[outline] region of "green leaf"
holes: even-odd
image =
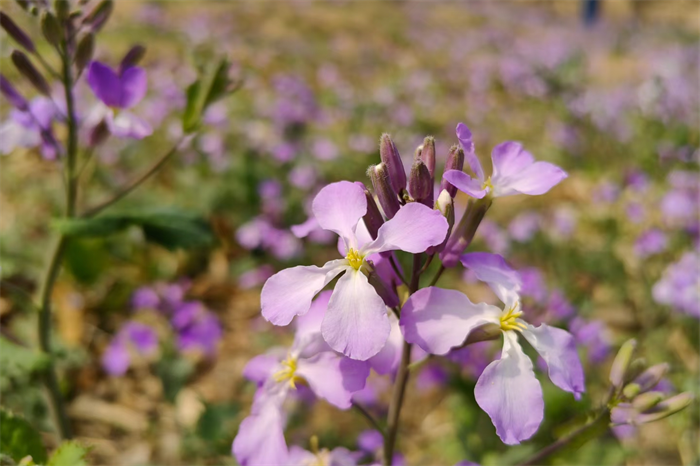
[[[148,211],[108,214],[86,219],[62,219],[54,222],[54,227],[60,232],[74,238],[83,237],[104,237],[121,231],[133,225],[141,228],[147,241],[158,244],[170,250],[181,248],[185,249],[209,246],[214,240],[214,235],[210,225],[205,219],[196,214],[167,209],[156,209]]]
[[[0,409],[0,453],[11,457],[14,461],[19,462],[25,457],[29,455],[37,463],[44,463],[47,457],[46,450],[43,444],[41,436],[38,431],[31,426],[26,420],[11,413],[3,409]]]
[[[230,64],[227,59],[223,58],[218,63],[208,65],[196,81],[187,88],[186,94],[187,100],[184,114],[183,115],[183,131],[188,134],[194,132],[199,126],[201,118],[208,106],[232,92],[232,82],[228,75]]]
[[[50,362],[49,358],[46,354],[14,344],[5,338],[0,338],[0,365],[6,373],[10,373],[14,371],[18,371],[26,373],[30,373],[42,371]]]
[[[87,466],[87,462],[85,458],[89,450],[76,441],[66,441],[61,444],[56,451],[54,451],[49,460],[46,466]]]

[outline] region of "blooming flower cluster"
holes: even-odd
[[[156,354],[161,336],[151,314],[155,312],[159,316],[166,318],[170,329],[174,336],[176,348],[182,353],[200,355],[204,357],[212,357],[216,354],[218,344],[222,336],[222,329],[218,318],[200,302],[185,299],[187,286],[179,283],[161,284],[150,287],[142,287],[135,291],[132,297],[133,319],[124,324],[112,340],[103,354],[102,361],[103,368],[110,374],[118,376],[126,373],[134,357],[147,359]]]

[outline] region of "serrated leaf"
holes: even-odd
[[[46,354],[14,344],[5,338],[0,338],[0,366],[5,371],[19,371],[29,373],[42,371],[46,367],[49,362],[49,358]]]
[[[0,453],[10,456],[17,463],[27,456],[31,456],[36,463],[45,463],[47,455],[40,433],[27,421],[23,418],[15,415],[3,409],[0,409]]]
[[[87,219],[64,219],[54,222],[54,226],[58,231],[71,237],[104,237],[121,231],[132,226],[136,226],[142,229],[147,240],[160,245],[170,250],[191,248],[208,246],[214,241],[214,235],[208,222],[199,215],[174,210],[162,209],[156,209],[147,211],[124,213],[107,214]]]
[[[87,462],[85,458],[89,450],[76,441],[66,441],[61,444],[56,451],[54,451],[48,461],[47,466],[87,466]]]

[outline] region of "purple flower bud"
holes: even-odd
[[[492,202],[491,198],[487,197],[483,199],[470,200],[467,209],[464,214],[458,225],[452,232],[440,257],[445,267],[455,267],[459,262],[459,257],[469,245],[472,241],[477,230]]]
[[[406,189],[407,181],[403,163],[400,155],[395,145],[391,139],[389,134],[383,134],[380,139],[380,157],[382,162],[386,167],[388,171],[388,176],[394,191],[399,194]]]
[[[385,216],[389,219],[393,218],[400,208],[400,204],[396,192],[392,186],[389,176],[389,171],[387,167],[383,162],[378,165],[372,166],[368,169],[368,175],[371,179],[378,200],[384,212]]]
[[[125,70],[138,64],[144,56],[146,52],[146,48],[141,45],[135,45],[129,50],[120,63],[118,72],[121,76]]]
[[[3,12],[0,12],[0,25],[12,39],[16,41],[21,46],[31,53],[35,53],[35,47],[32,41],[26,33],[7,15]]]
[[[424,162],[421,160],[416,160],[412,166],[408,182],[408,187],[409,193],[414,200],[422,203],[432,208],[433,206],[433,189],[432,178],[428,169]]]
[[[609,380],[615,387],[620,388],[625,381],[625,377],[635,351],[637,344],[636,340],[630,339],[623,344],[617,354],[612,365]]]
[[[32,83],[39,92],[47,96],[51,96],[50,88],[45,79],[33,65],[27,56],[21,51],[16,50],[12,52],[11,57],[13,63],[19,72]]]
[[[114,4],[112,0],[104,0],[99,4],[87,15],[83,21],[83,24],[90,26],[93,32],[98,32],[102,28],[109,18],[113,10]]]
[[[372,238],[376,240],[378,231],[381,226],[384,222],[384,220],[372,194],[365,186],[362,182],[355,182],[360,186],[361,186],[365,194],[367,201],[367,212],[363,217],[364,222]]]
[[[19,94],[9,81],[0,73],[0,91],[10,103],[14,107],[22,111],[28,111],[28,103],[21,94]]]
[[[662,419],[678,412],[685,408],[693,401],[694,397],[692,393],[684,392],[662,401],[650,410],[638,416],[635,423],[642,424]]]
[[[386,306],[393,307],[398,306],[400,303],[397,295],[394,291],[389,289],[388,287],[379,275],[374,269],[373,271],[369,273],[368,280],[377,293],[382,299]]]
[[[463,149],[457,145],[453,145],[450,149],[445,166],[444,172],[451,170],[455,170],[462,171],[463,169],[465,157]],[[450,196],[454,198],[457,192],[457,188],[443,178],[440,185],[440,191],[447,190],[450,194]]]
[[[648,391],[659,383],[659,382],[669,370],[669,365],[666,363],[662,363],[650,367],[637,377],[632,383],[625,386],[623,392],[625,396],[631,399],[638,394]]]
[[[424,140],[423,144],[420,147],[420,152],[417,151],[416,156],[417,160],[419,157],[425,164],[428,169],[431,176],[434,180],[436,163],[435,146],[435,139],[431,136],[427,136]]]

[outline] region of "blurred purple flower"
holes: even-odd
[[[509,234],[513,240],[520,242],[527,242],[539,231],[540,227],[541,218],[539,214],[535,212],[525,212],[516,216],[510,223],[508,227]]]
[[[670,306],[677,310],[694,317],[700,318],[700,254],[696,251],[689,251],[684,254],[679,261],[668,266],[660,279],[652,288],[653,299],[658,303]]]
[[[147,325],[134,321],[130,321],[123,325],[103,354],[102,359],[103,368],[111,375],[118,376],[125,374],[129,367],[133,356],[142,356],[147,357],[155,353],[158,347],[158,337],[154,329]]]
[[[657,254],[666,250],[668,242],[667,234],[658,229],[653,228],[643,232],[636,240],[634,246],[634,250],[635,254],[638,258],[643,259],[651,255]]]

